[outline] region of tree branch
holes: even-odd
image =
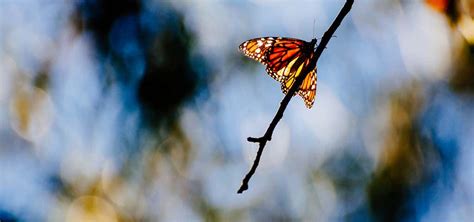
[[[307,67],[301,73],[296,79],[295,82],[290,89],[281,102],[278,110],[275,116],[269,126],[263,137],[256,138],[250,137],[246,138],[250,142],[259,143],[259,148],[256,157],[252,166],[250,170],[243,179],[242,184],[237,193],[241,193],[248,189],[248,183],[251,178],[255,172],[266,144],[269,140],[270,141],[274,130],[278,123],[281,119],[286,108],[293,95],[294,95],[305,78],[310,71],[314,69],[319,58],[323,51],[326,47],[329,41],[341,23],[343,19],[348,13],[350,11],[353,4],[354,0],[347,0],[343,7],[334,21],[327,31],[324,34],[320,43],[316,49],[315,53],[315,57]]]

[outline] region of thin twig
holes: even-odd
[[[319,58],[331,38],[341,23],[343,19],[348,13],[350,11],[353,4],[354,0],[347,0],[343,7],[328,30],[324,34],[320,43],[316,49],[314,59],[312,59],[310,63],[301,73],[296,79],[295,82],[290,89],[281,102],[278,110],[274,118],[270,124],[268,128],[263,137],[257,138],[249,137],[246,139],[250,142],[259,143],[259,148],[256,157],[252,166],[250,170],[243,179],[242,184],[237,193],[241,193],[248,189],[248,182],[255,172],[266,144],[269,140],[270,141],[274,130],[276,126],[283,116],[283,114],[288,104],[292,97],[296,92],[303,81],[309,72],[314,69]]]

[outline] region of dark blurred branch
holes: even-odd
[[[326,47],[329,41],[341,23],[343,19],[348,13],[350,11],[353,4],[354,0],[347,0],[343,7],[334,21],[327,31],[324,34],[321,41],[316,50],[314,58],[308,66],[303,70],[301,75],[297,77],[295,82],[292,86],[289,91],[285,96],[280,104],[278,111],[269,126],[263,137],[257,138],[250,137],[246,139],[250,142],[259,143],[259,148],[257,154],[253,164],[250,170],[243,179],[242,184],[237,193],[241,193],[248,189],[248,182],[255,172],[258,165],[265,146],[268,140],[270,141],[274,130],[276,126],[281,119],[286,108],[293,95],[294,95],[305,78],[310,71],[315,68],[318,60],[323,51]]]

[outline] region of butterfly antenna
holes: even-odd
[[[312,37],[314,40],[315,34],[315,18],[313,21],[313,30]]]

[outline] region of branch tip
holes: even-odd
[[[247,140],[249,142],[258,143],[262,143],[268,141],[270,141],[270,139],[269,139],[264,136],[264,137],[255,138],[253,137],[248,137]]]
[[[248,186],[246,182],[244,185],[243,183],[237,192],[239,194],[244,193],[242,192],[248,189]]]

